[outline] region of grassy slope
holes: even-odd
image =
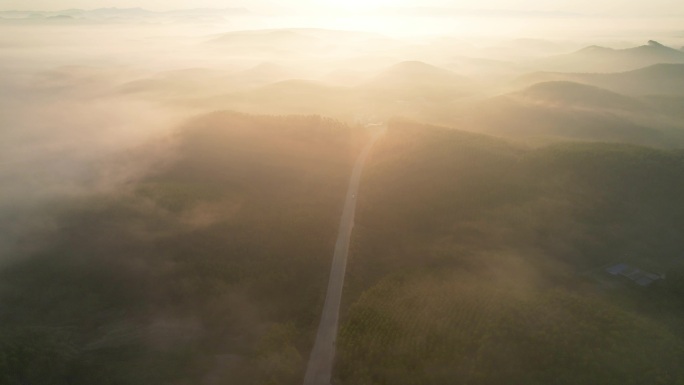
[[[677,362],[684,359],[684,331],[676,320],[682,317],[681,285],[684,209],[679,202],[684,190],[684,154],[619,144],[559,144],[533,150],[515,147],[493,138],[396,121],[372,156],[361,197],[347,290],[351,306],[342,328],[337,376],[342,384],[474,384],[675,383],[684,380],[684,374]],[[623,260],[654,271],[666,272],[669,278],[657,287],[643,289],[604,276],[599,266]]]

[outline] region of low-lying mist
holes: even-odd
[[[0,384],[301,384],[322,309],[336,233],[353,162],[378,125],[388,128],[369,157],[361,186],[345,287],[334,381],[341,384],[500,384],[623,383],[655,378],[652,383],[675,384],[684,378],[678,363],[682,357],[681,300],[683,271],[681,257],[684,121],[684,38],[678,18],[616,19],[560,13],[470,12],[431,8],[388,8],[363,13],[280,15],[230,9],[157,12],[135,9],[0,12],[0,377]],[[626,263],[667,278],[645,289],[602,273],[613,263]]]

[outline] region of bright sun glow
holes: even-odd
[[[386,6],[398,5],[400,2],[389,0],[325,0],[325,4],[337,8],[342,8],[352,10],[363,10],[376,8]]]

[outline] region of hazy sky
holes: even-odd
[[[261,9],[272,7],[278,9],[289,8],[336,7],[362,11],[383,6],[445,6],[463,9],[487,9],[521,11],[568,12],[586,14],[667,16],[684,14],[684,3],[680,0],[652,0],[648,1],[638,0],[557,0],[546,2],[535,0],[480,0],[476,1],[414,0],[191,0],[29,0],[0,0],[0,10],[56,10],[70,8],[81,8],[88,9],[104,7],[140,7],[155,10],[163,10],[206,7],[241,7]]]

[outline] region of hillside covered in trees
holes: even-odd
[[[484,135],[394,120],[372,154],[362,185],[345,291],[334,381],[343,384],[446,384],[455,381],[476,384],[636,383],[667,384],[681,382],[684,329],[681,325],[684,266],[681,255],[684,211],[676,204],[684,189],[684,152],[619,144],[570,142],[533,148]],[[179,130],[158,165],[116,193],[101,193],[73,203],[56,218],[59,224],[52,242],[30,258],[19,260],[2,270],[0,361],[3,382],[73,384],[192,383],[299,384],[318,322],[345,187],[353,160],[367,139],[365,129],[314,116],[269,117],[220,112],[193,119]],[[604,273],[605,265],[624,261],[668,277],[646,289]]]
[[[684,153],[680,150],[658,150],[630,145],[565,143],[532,149],[510,144],[501,139],[396,120],[374,153],[363,190],[352,259],[348,277],[349,308],[341,333],[338,379],[343,384],[467,384],[680,383],[684,378],[680,363],[683,358],[682,296],[684,210],[677,202],[684,192]],[[665,273],[668,278],[646,288],[608,275],[603,268],[618,262],[629,262],[647,270]]]
[[[98,194],[74,203],[57,219],[56,239],[31,258],[19,260],[2,270],[0,289],[0,382],[4,384],[147,384],[226,383],[260,383],[297,384],[300,380],[322,303],[332,246],[351,165],[365,139],[362,131],[328,119],[312,116],[264,117],[222,112],[195,118],[179,131],[162,165],[115,193]]]
[[[171,10],[177,2],[132,1],[124,10],[116,0],[98,0],[100,9],[76,9],[80,0],[41,1],[50,10],[29,10],[34,2],[6,0],[0,14],[0,385],[684,385],[684,50],[683,17],[654,2],[627,6],[597,2],[566,5],[580,12],[556,12],[560,4],[532,4],[504,9],[468,10],[427,1],[259,1],[244,8],[203,8],[216,0],[203,0],[186,10]]]

